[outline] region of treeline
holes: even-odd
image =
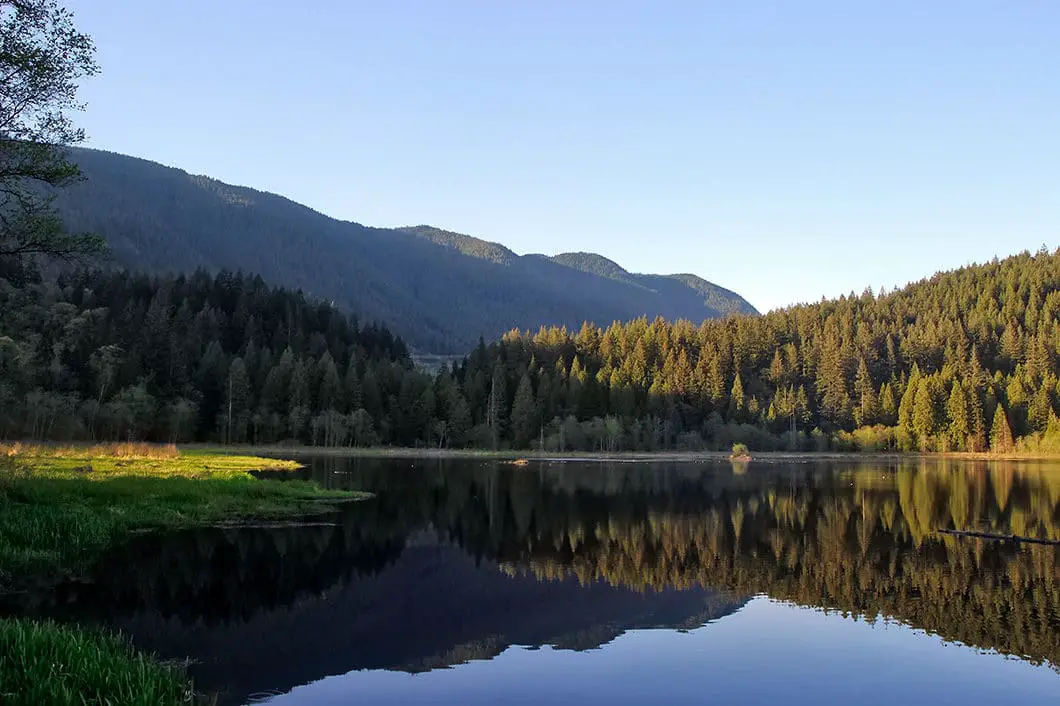
[[[414,383],[417,392],[425,377],[413,370],[405,344],[380,325],[362,325],[327,303],[309,300],[299,292],[268,287],[260,278],[227,272],[165,278],[99,272],[65,275],[53,283],[31,282],[18,286],[0,278],[0,436],[43,439],[141,439],[173,441],[209,440],[264,443],[292,439],[307,443],[415,443],[421,430],[408,428],[406,410],[416,406],[406,393]]]
[[[643,319],[602,327],[586,324],[577,332],[555,327],[528,333],[513,331],[489,346],[483,342],[459,364],[444,366],[433,376],[413,368],[404,344],[380,325],[361,326],[331,305],[264,284],[260,278],[229,273],[173,278],[94,273],[70,275],[53,284],[0,282],[0,436],[45,439],[131,439],[344,445],[380,445],[613,451],[726,449],[740,441],[755,450],[1060,451],[1058,359],[1060,348],[1060,254],[1042,251],[942,274],[890,294],[851,296],[751,317],[738,316],[696,324]]]
[[[639,320],[602,327],[586,324],[578,332],[546,327],[535,333],[512,331],[494,346],[480,346],[454,373],[477,421],[489,426],[492,443],[522,448],[620,450],[727,448],[734,442],[748,443],[752,449],[958,451],[1060,450],[1057,361],[1060,348],[1060,254],[1042,251],[939,275],[886,295],[865,294],[772,312],[761,317],[734,317],[702,323]]]

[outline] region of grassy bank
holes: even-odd
[[[0,448],[0,585],[22,583],[31,578],[43,580],[82,571],[109,546],[136,531],[285,517],[328,509],[330,505],[356,498],[356,494],[323,490],[314,484],[300,481],[282,482],[255,479],[250,470],[292,470],[300,467],[295,462],[241,455],[217,455],[199,451],[181,452],[172,447],[120,446],[59,448],[9,445]]]
[[[249,473],[258,470],[294,470],[301,466],[291,461],[200,451],[181,451],[172,446],[112,445],[89,447],[30,446],[0,444],[0,591],[31,583],[48,583],[64,576],[80,574],[109,547],[137,531],[275,519],[321,512],[359,496],[349,492],[327,491],[310,482],[259,480]],[[179,671],[156,662],[112,635],[46,623],[0,619],[0,702],[7,704],[183,704],[191,701],[194,693]]]
[[[36,706],[42,704],[119,704],[133,706],[166,706],[193,703],[195,696],[180,669],[160,663],[136,651],[119,637],[67,627],[50,622],[38,622],[16,619],[0,621],[0,703],[16,706]]]

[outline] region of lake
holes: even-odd
[[[312,526],[199,530],[138,537],[101,561],[92,581],[24,597],[4,610],[121,629],[138,645],[167,658],[189,658],[197,689],[220,692],[220,704],[323,704],[731,704],[1060,703],[1060,546],[946,534],[947,529],[1060,541],[1060,464],[929,461],[899,464],[818,462],[782,463],[533,461],[523,468],[493,460],[380,459],[305,456],[304,473],[327,487],[372,491],[376,496]]]

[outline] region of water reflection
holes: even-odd
[[[415,513],[440,529],[477,554],[497,558],[507,572],[551,579],[573,576],[585,584],[597,580],[641,590],[706,586],[745,595],[759,593],[803,604],[868,615],[882,614],[974,646],[1060,666],[1060,546],[1019,544],[941,534],[938,529],[972,530],[1060,541],[1060,465],[944,461],[897,465],[754,465],[748,474],[735,474],[725,465],[665,463],[649,464],[541,463],[525,469],[485,462],[470,467],[442,462],[419,462],[419,469],[395,473],[387,462],[320,458],[308,473],[329,486],[377,490],[379,510],[390,514]]]
[[[893,619],[976,647],[1060,666],[1060,547],[953,537],[936,530],[956,528],[1060,540],[1060,467],[1043,465],[949,464],[882,466],[752,464],[742,475],[725,465],[677,464],[536,463],[522,469],[494,462],[377,460],[318,457],[303,472],[327,486],[371,490],[377,496],[319,525],[301,528],[217,529],[138,538],[102,562],[94,581],[11,601],[3,610],[109,625],[131,634],[137,643],[167,657],[193,657],[192,673],[201,688],[223,691],[222,703],[240,703],[261,692],[283,692],[330,675],[377,669],[420,672],[498,656],[516,644],[582,651],[607,644],[627,631],[648,628],[692,629],[740,610],[754,594],[846,614]],[[747,638],[771,640],[764,632]]]

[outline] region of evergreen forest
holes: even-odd
[[[1041,251],[943,273],[893,292],[846,297],[752,316],[737,315],[696,323],[642,318],[607,326],[543,327],[535,332],[513,330],[496,342],[480,344],[461,361],[433,372],[414,367],[404,342],[381,324],[363,324],[332,305],[291,290],[270,287],[259,277],[228,272],[173,277],[83,270],[51,280],[31,277],[0,280],[0,437],[48,440],[134,440],[350,446],[627,451],[726,449],[743,442],[753,450],[806,450],[1054,452],[1060,450],[1058,359],[1060,348],[1060,252]]]

